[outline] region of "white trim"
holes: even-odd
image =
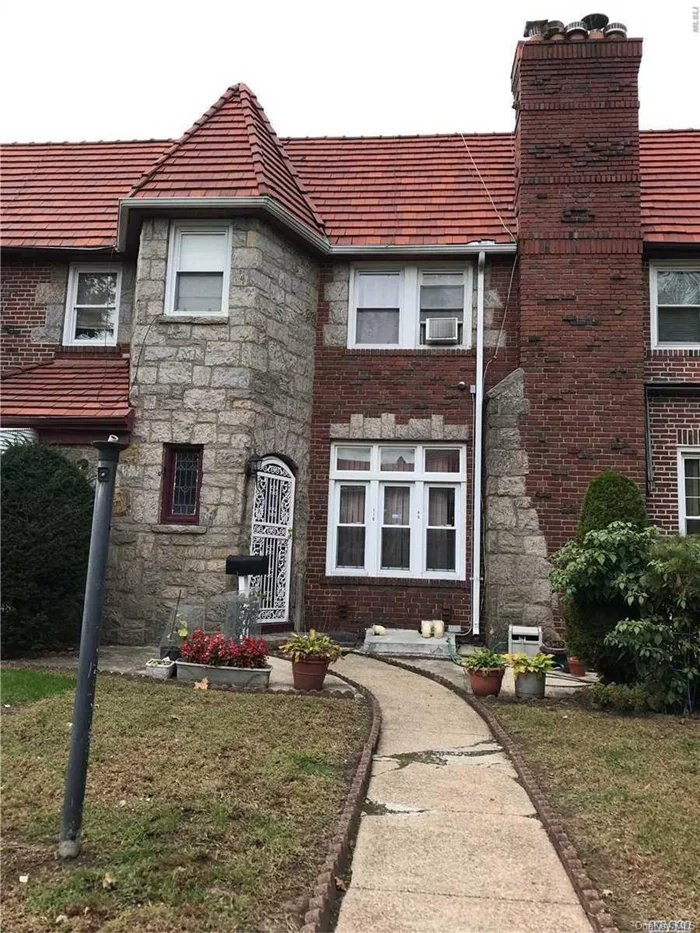
[[[677,450],[677,488],[678,510],[678,522],[679,534],[685,536],[687,533],[687,517],[685,495],[685,473],[684,464],[686,459],[700,459],[700,447],[679,447]]]
[[[123,253],[126,247],[129,214],[131,210],[186,210],[225,210],[238,213],[254,210],[260,210],[270,214],[325,255],[352,256],[370,255],[407,256],[476,254],[481,251],[500,254],[514,253],[517,249],[517,242],[497,243],[490,241],[470,241],[462,243],[415,245],[331,245],[328,239],[316,233],[296,218],[270,197],[188,197],[180,198],[160,197],[147,198],[135,197],[120,199],[117,241],[117,249]]]
[[[700,349],[700,343],[682,342],[678,343],[658,342],[658,305],[657,300],[658,288],[657,275],[659,271],[700,271],[700,261],[694,260],[660,260],[649,263],[650,313],[651,343],[652,349],[689,350],[695,350]],[[695,307],[693,304],[687,307]]]
[[[349,349],[371,350],[382,349],[414,349],[439,351],[447,349],[469,350],[472,346],[473,308],[473,263],[427,261],[422,263],[355,263],[350,268],[347,345]],[[357,307],[356,294],[358,277],[363,274],[382,273],[400,273],[399,300],[399,338],[397,344],[378,344],[358,343],[356,338],[357,318]],[[441,273],[452,274],[461,273],[463,277],[464,301],[462,316],[462,341],[458,343],[436,344],[420,343],[420,287],[423,274]]]
[[[170,224],[164,309],[164,316],[176,319],[183,317],[197,317],[199,313],[190,311],[177,312],[174,307],[176,291],[176,278],[179,267],[182,235],[188,233],[211,234],[225,234],[225,260],[223,269],[210,269],[212,273],[223,272],[221,309],[219,313],[209,311],[200,313],[202,317],[228,317],[230,280],[232,257],[232,225],[225,221],[214,221],[194,220],[192,221],[174,221]]]
[[[78,263],[70,265],[67,289],[62,344],[66,346],[115,346],[117,342],[120,307],[122,276],[122,266],[118,263],[105,263],[99,264]],[[108,273],[117,275],[115,296],[114,323],[113,337],[109,340],[98,339],[92,340],[79,340],[75,339],[76,316],[75,312],[78,282],[80,273]]]
[[[465,581],[466,577],[466,504],[467,500],[466,459],[466,445],[447,441],[423,443],[384,441],[344,440],[332,441],[330,453],[326,563],[326,576],[351,576],[379,580],[385,578]],[[381,547],[383,491],[387,486],[407,486],[411,488],[410,516],[411,542],[410,569],[381,569]],[[425,570],[428,489],[432,487],[446,487],[455,489],[455,571]],[[365,502],[365,559],[363,568],[336,567],[337,531],[339,516],[341,486],[361,485],[366,489]],[[409,448],[415,451],[415,470],[411,472],[380,471],[380,449],[387,448]],[[456,473],[425,472],[425,449],[460,450],[460,471]],[[336,453],[340,447],[370,448],[370,469],[365,471],[340,470],[336,468]]]

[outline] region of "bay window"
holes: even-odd
[[[650,270],[652,346],[660,348],[681,349],[700,349],[700,265],[681,263],[676,264],[658,263],[652,265]]]
[[[348,344],[351,348],[385,349],[398,348],[428,348],[470,347],[471,338],[471,266],[451,264],[440,265],[432,264],[397,266],[378,265],[354,268],[351,277]]]
[[[412,444],[333,444],[331,465],[327,567],[327,573],[373,577],[398,577],[434,579],[465,579],[466,451],[460,445]]]

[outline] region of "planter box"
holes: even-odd
[[[149,666],[147,665],[145,669],[148,676],[157,679],[168,679],[175,674],[175,662],[171,661],[169,665],[165,666]]]
[[[268,687],[272,667],[258,668],[241,668],[205,665],[180,660],[176,660],[177,678],[183,681],[193,682],[207,678],[210,683],[215,684],[244,687],[255,686]]]

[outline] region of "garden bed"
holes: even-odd
[[[499,701],[488,705],[498,721],[520,747],[539,784],[563,820],[568,833],[617,926],[624,932],[641,929],[641,923],[653,919],[697,920],[700,915],[700,888],[696,871],[700,861],[700,793],[700,721],[668,716],[630,717],[582,709],[577,703],[520,703]]]
[[[18,933],[36,933],[47,930],[171,933],[181,931],[287,930],[297,928],[299,904],[313,885],[337,824],[370,723],[370,710],[363,700],[162,688],[157,684],[99,675],[81,857],[65,864],[55,860],[73,695],[69,690],[3,712],[3,884],[5,925]],[[38,678],[56,676],[31,671]]]

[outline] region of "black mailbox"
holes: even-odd
[[[226,573],[241,576],[263,576],[267,574],[269,569],[269,555],[229,555],[226,559]]]

